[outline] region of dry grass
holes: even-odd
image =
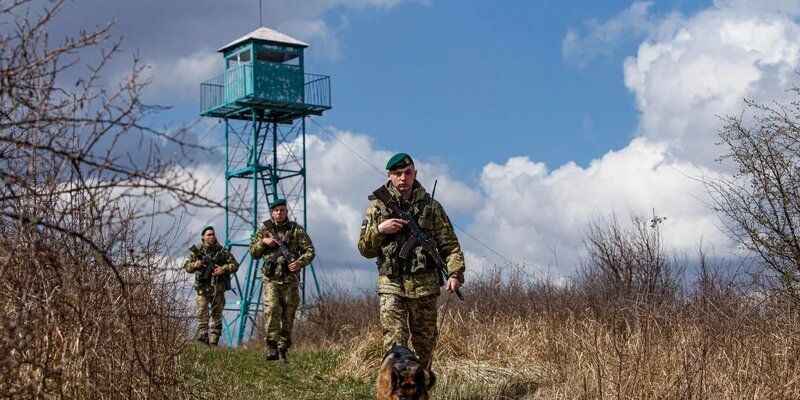
[[[507,275],[497,271],[470,281],[467,301],[462,303],[442,297],[439,304],[446,313],[434,361],[439,380],[433,394],[436,399],[547,399],[560,398],[681,399],[724,398],[773,399],[800,398],[800,324],[792,317],[796,313],[777,302],[768,301],[755,304],[743,294],[725,285],[695,285],[697,291],[683,294],[670,304],[652,305],[628,302],[617,304],[618,312],[596,313],[586,302],[584,287],[557,287],[546,282],[532,282],[517,271]],[[336,343],[346,356],[338,371],[339,376],[362,379],[374,377],[382,354],[377,319],[368,319],[378,309],[373,296],[350,296],[341,293],[329,299],[325,321],[326,326],[347,326],[347,335],[335,335],[336,340],[306,337],[301,346],[312,347]],[[361,307],[353,308],[330,304],[334,299],[343,305],[359,303]],[[308,322],[300,330],[314,328]]]

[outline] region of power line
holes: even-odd
[[[320,125],[313,119],[309,118],[314,124],[326,133],[333,139],[349,150],[351,152],[383,176],[385,175],[385,172],[380,169],[373,164],[349,146],[337,138],[333,132],[324,127]]]

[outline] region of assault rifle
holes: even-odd
[[[388,207],[402,219],[406,221],[405,228],[408,228],[410,236],[401,248],[399,255],[400,258],[407,260],[410,252],[416,245],[422,246],[423,251],[429,255],[436,265],[440,286],[444,286],[447,280],[448,274],[446,263],[441,256],[434,242],[423,232],[410,212],[402,210],[397,204],[391,202],[391,194],[385,186],[382,186],[374,191],[373,195]],[[459,298],[463,301],[463,296],[460,289],[455,292]]]
[[[203,262],[202,271],[197,281],[204,283],[210,282],[214,270],[216,265],[214,261],[207,255],[201,252],[199,248],[196,247],[196,245],[192,245],[189,250],[199,259]]]
[[[295,260],[288,248],[283,241],[278,238],[277,230],[271,220],[264,221],[265,228],[273,233],[275,237],[273,239],[277,241],[279,245],[279,251],[272,254],[270,258],[271,264],[277,266],[277,259],[279,256],[283,256],[285,261],[288,264]],[[295,271],[296,274],[300,271]]]

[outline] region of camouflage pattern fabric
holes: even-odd
[[[298,282],[278,283],[267,281],[263,286],[263,295],[265,307],[264,323],[266,334],[266,340],[275,342],[279,348],[287,348],[291,347],[291,336],[295,314],[300,301]]]
[[[249,250],[253,259],[265,258],[262,273],[270,269],[274,270],[274,274],[264,274],[264,278],[269,281],[279,283],[298,282],[298,275],[288,271],[288,260],[284,260],[284,256],[278,256],[276,260],[277,266],[268,265],[274,253],[280,253],[279,246],[269,247],[263,244],[262,240],[267,237],[276,238],[284,243],[290,252],[303,267],[311,263],[315,256],[315,250],[312,241],[300,225],[290,221],[284,221],[281,225],[272,221],[274,228],[269,230],[262,224],[258,229],[251,242]]]
[[[196,277],[194,287],[196,294],[196,316],[198,325],[197,338],[208,338],[210,343],[217,343],[222,331],[222,314],[225,303],[224,292],[230,288],[230,279],[222,279],[222,275],[213,278],[208,282],[201,283],[198,278],[202,271],[202,267],[198,268],[195,265],[198,258],[191,251],[184,265],[184,269],[190,273],[195,273]],[[235,273],[238,269],[238,263],[229,251],[218,244],[209,245],[202,243],[199,247],[201,252],[214,260],[215,264],[221,266],[228,275]],[[209,333],[209,308],[212,322],[211,329]]]
[[[421,365],[426,366],[430,365],[437,335],[437,315],[436,304],[437,296],[433,295],[414,299],[391,294],[380,294],[380,321],[383,331],[383,345],[385,349],[389,349],[395,344],[406,346],[410,339],[412,345]]]
[[[296,311],[300,302],[299,289],[299,274],[290,272],[288,268],[288,261],[280,254],[275,260],[275,265],[270,261],[273,255],[280,252],[279,246],[269,247],[263,244],[262,240],[267,237],[276,238],[285,244],[296,261],[303,267],[311,263],[315,256],[315,251],[312,241],[300,225],[290,221],[285,221],[279,224],[272,220],[273,229],[268,229],[263,225],[259,227],[251,242],[250,253],[253,259],[265,259],[262,267],[264,307],[264,327],[267,341],[275,341],[279,348],[289,348],[291,344],[291,334]]]
[[[367,258],[377,258],[378,276],[378,292],[380,296],[380,320],[383,331],[383,344],[386,351],[395,343],[406,346],[410,341],[422,365],[430,365],[437,333],[436,302],[440,289],[437,272],[433,263],[418,245],[406,260],[399,258],[399,252],[409,235],[404,231],[389,235],[378,232],[378,225],[387,219],[396,217],[384,203],[370,196],[373,201],[368,207],[361,229],[358,247],[361,254]],[[411,213],[424,233],[435,242],[447,266],[449,278],[455,278],[463,283],[465,268],[464,257],[451,222],[440,203],[430,197],[420,183],[415,180],[411,198],[406,201],[388,180],[385,185],[392,195],[392,201]]]
[[[229,279],[223,279],[222,275],[213,277],[209,282],[199,282],[199,278],[202,271],[202,266],[198,268],[195,265],[198,257],[190,251],[189,255],[184,265],[184,269],[190,273],[195,273],[195,281],[194,288],[197,293],[201,293],[207,296],[212,296],[218,291],[230,290]],[[214,260],[215,264],[221,266],[227,275],[238,272],[238,263],[229,251],[217,243],[210,245],[203,243],[199,246],[201,252]]]
[[[196,294],[196,316],[198,324],[197,331],[197,338],[202,339],[208,339],[209,343],[213,344],[217,344],[221,335],[222,329],[222,315],[225,303],[224,291],[220,290],[211,296],[200,294]],[[211,316],[211,325],[209,331],[209,307]]]
[[[437,272],[433,264],[423,252],[420,246],[416,247],[406,260],[399,258],[399,252],[408,237],[404,230],[388,236],[378,232],[378,225],[387,219],[397,217],[379,200],[374,200],[368,207],[361,229],[358,247],[361,254],[367,258],[377,258],[378,269],[391,272],[387,274],[380,273],[378,280],[378,294],[394,294],[411,298],[417,298],[440,294],[440,290]],[[419,182],[415,181],[413,187],[413,193],[410,201],[402,200],[399,193],[388,180],[386,185],[392,194],[392,200],[416,217],[419,225],[423,230],[436,244],[442,257],[446,262],[448,270],[448,277],[454,277],[463,283],[465,267],[464,257],[451,222],[440,203],[429,196]],[[429,211],[423,212],[427,206]]]

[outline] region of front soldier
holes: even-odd
[[[253,259],[265,258],[262,266],[264,309],[264,322],[268,352],[266,356],[267,361],[278,360],[283,363],[287,363],[287,351],[291,344],[291,334],[296,310],[300,302],[299,291],[299,270],[309,264],[316,254],[312,242],[301,225],[288,220],[288,211],[285,199],[277,199],[270,204],[271,216],[257,231],[250,246],[250,253]]]
[[[238,263],[229,251],[218,243],[213,226],[208,226],[202,230],[201,235],[202,241],[200,247],[193,246],[183,268],[190,273],[195,273],[196,309],[196,315],[198,324],[196,340],[214,346],[218,344],[222,329],[222,315],[225,304],[224,292],[231,289],[230,276],[238,270]],[[209,307],[211,312],[211,328],[209,333]]]
[[[380,321],[383,332],[383,345],[386,351],[394,344],[407,346],[410,337],[414,350],[422,365],[430,369],[432,354],[437,336],[437,318],[436,301],[440,291],[439,276],[434,262],[419,244],[403,258],[399,256],[409,237],[408,229],[404,229],[407,222],[391,211],[394,206],[410,213],[426,236],[434,242],[447,266],[446,290],[456,292],[464,281],[465,264],[463,254],[451,223],[440,203],[433,199],[416,179],[417,172],[412,159],[406,153],[399,153],[392,157],[386,165],[388,180],[384,185],[390,195],[389,205],[372,195],[361,229],[358,247],[361,254],[367,258],[377,257],[378,276],[378,291],[380,298]]]

